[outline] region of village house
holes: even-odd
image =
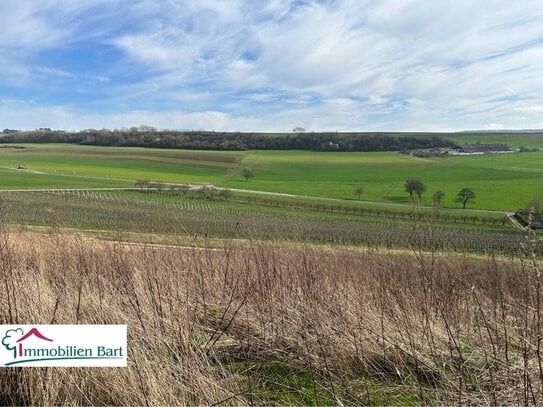
[[[473,144],[468,144],[459,146],[450,150],[449,149],[449,154],[456,155],[462,155],[469,154],[471,155],[476,154],[499,153],[511,153],[514,151],[506,144],[497,143],[495,144],[486,144],[477,143]]]

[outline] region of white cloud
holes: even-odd
[[[349,97],[366,99],[370,102],[350,103],[353,110],[365,110],[372,114],[377,107],[384,114],[396,111],[400,120],[415,116],[433,116],[438,126],[461,126],[460,120],[471,120],[478,115],[481,126],[494,113],[502,111],[512,94],[525,98],[542,98],[533,90],[543,85],[540,64],[542,51],[541,45],[534,41],[543,35],[543,19],[535,1],[528,1],[519,6],[500,0],[492,1],[493,5],[461,1],[446,1],[434,2],[385,0],[379,2],[346,0],[327,4],[315,2],[293,9],[285,2],[278,2],[268,12],[268,19],[261,19],[261,13],[251,10],[246,14],[213,12],[207,15],[209,26],[219,26],[222,30],[185,31],[162,26],[158,31],[131,38],[132,43],[118,43],[122,48],[139,60],[170,72],[162,77],[163,86],[175,86],[176,81],[198,77],[200,67],[209,77],[227,82],[213,85],[220,91],[266,87],[289,93],[315,92],[322,96],[324,102]],[[191,2],[190,13],[182,12],[180,20],[194,18],[202,14],[206,7]],[[232,10],[246,10],[238,1]],[[251,103],[256,100],[254,94],[248,98]],[[251,58],[242,57],[249,51]],[[414,109],[426,109],[423,113]]]
[[[503,124],[499,123],[490,123],[484,126],[484,128],[488,130],[501,130],[505,129],[505,126]]]
[[[174,111],[157,112],[143,111],[131,111],[120,113],[87,113],[75,111],[65,106],[41,107],[20,101],[4,100],[0,106],[0,123],[9,123],[9,128],[24,129],[33,129],[41,127],[49,127],[57,129],[78,130],[89,128],[115,128],[130,127],[143,124],[165,129],[189,129],[242,130],[249,131],[263,123],[257,119],[250,116],[235,117],[227,113],[215,111],[195,112],[197,113]]]
[[[0,4],[0,24],[3,28],[0,32],[0,84],[4,82],[10,85],[23,86],[32,86],[31,80],[44,74],[54,76],[73,76],[61,66],[48,66],[52,62],[45,58],[39,59],[45,51],[65,48],[85,38],[91,37],[104,28],[98,28],[92,25],[96,23],[95,11],[108,6],[110,12],[114,2],[107,0],[50,0],[46,1],[34,0],[19,1],[13,0],[2,0]]]
[[[527,113],[543,113],[543,105],[529,105],[531,106],[526,106],[518,107],[514,108],[514,111],[518,112]]]
[[[41,102],[41,111],[33,110],[36,119],[51,106],[58,123],[75,119],[68,127],[78,126],[78,120],[97,127],[133,120],[141,113],[156,126],[171,117],[174,123],[188,122],[197,125],[209,119],[209,126],[234,130],[249,124],[268,129],[290,129],[294,124],[313,129],[453,129],[476,128],[499,123],[508,128],[537,126],[536,113],[541,113],[543,104],[543,15],[540,0],[475,2],[468,0],[338,0],[330,2],[317,1],[263,0],[189,0],[182,2],[139,0],[120,2],[108,0],[52,0],[47,2],[6,0],[0,4],[0,24],[13,29],[0,31],[0,52],[10,57],[0,60],[0,80],[19,87],[41,86],[42,75],[66,79],[78,73],[40,58],[44,50],[76,48],[79,41],[93,39],[96,47],[114,47],[122,54],[92,74],[93,82],[107,86],[107,93],[97,94],[88,89],[90,102],[127,112],[117,115],[83,114],[84,108],[76,103],[61,109],[55,101]]]

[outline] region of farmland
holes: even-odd
[[[44,185],[61,187],[70,184],[73,178],[80,178],[83,186],[91,184],[98,187],[120,182],[124,185],[133,185],[133,180],[139,178],[157,179],[166,182],[185,182],[204,183],[218,178],[234,168],[243,153],[230,152],[226,153],[209,151],[201,152],[156,149],[95,147],[60,145],[25,145],[26,148],[11,148],[7,146],[0,150],[0,169],[14,169],[23,164],[30,171],[34,171],[36,178],[45,175],[43,181]],[[11,173],[11,177],[18,178],[9,186],[27,187],[28,172]],[[10,174],[6,174],[0,186],[5,187]],[[90,181],[85,181],[85,177],[95,177]],[[59,180],[59,176],[66,177]]]
[[[237,0],[29,1],[1,0],[0,9],[0,181],[0,406],[252,406],[414,407],[419,406],[543,406],[543,7],[543,1],[471,1]]]
[[[108,369],[29,370],[25,375],[0,368],[0,404],[116,404],[120,399],[129,404],[349,405],[489,404],[528,404],[543,399],[543,379],[538,368],[543,360],[539,347],[542,243],[539,234],[512,222],[509,213],[541,193],[542,152],[463,157],[419,158],[392,152],[223,151],[84,146],[61,144],[27,144],[0,146],[0,282],[8,294],[0,297],[1,318],[8,323],[128,323],[129,367],[118,372]],[[419,204],[413,205],[403,187],[407,178],[420,178],[429,187]],[[477,191],[477,200],[465,210],[452,201],[457,190],[466,185]],[[431,208],[431,196],[439,188],[447,194],[442,208]],[[360,185],[364,190],[360,200],[353,193]],[[244,179],[244,169],[251,169],[254,176]]]
[[[522,254],[521,245],[526,235],[514,229],[508,219],[502,216],[465,216],[416,212],[387,211],[376,209],[278,202],[263,200],[258,201],[238,199],[227,202],[204,199],[196,196],[187,198],[175,198],[167,195],[132,193],[78,192],[38,193],[9,193],[4,196],[4,202],[8,207],[6,215],[12,222],[40,226],[57,226],[89,230],[104,230],[146,233],[158,235],[184,235],[187,242],[210,237],[232,239],[252,239],[272,241],[289,241],[324,244],[397,248],[416,247],[459,251],[484,252],[489,251]],[[536,246],[535,251],[543,253],[543,247]]]
[[[355,200],[354,189],[364,187],[362,200],[367,203],[395,203],[409,205],[410,201],[404,190],[404,181],[411,178],[422,180],[428,188],[421,201],[422,205],[431,206],[433,194],[438,190],[445,192],[443,207],[458,208],[458,204],[453,201],[457,192],[466,186],[476,191],[477,198],[468,208],[507,211],[514,211],[525,206],[531,198],[543,195],[543,152],[427,158],[418,158],[393,152],[352,153],[345,152],[270,151],[228,152],[185,150],[151,149],[127,147],[102,147],[53,144],[37,144],[16,148],[6,146],[0,149],[0,188],[125,187],[133,186],[135,180],[144,178],[169,183],[211,184],[221,187],[253,190],[349,200]],[[255,177],[247,183],[242,176],[243,168],[252,168]],[[22,163],[28,171],[15,170]]]
[[[259,239],[293,240],[319,243],[405,247],[416,241],[421,246],[457,250],[517,252],[524,233],[504,215],[524,206],[532,198],[543,194],[540,174],[543,170],[542,152],[459,157],[422,158],[391,152],[372,152],[249,151],[245,152],[156,149],[133,147],[105,147],[58,144],[27,144],[23,145],[5,145],[0,148],[0,186],[12,223],[46,226],[53,219],[65,227],[105,230],[143,231],[160,234],[173,234],[183,230],[186,235],[225,238],[237,238],[250,235]],[[417,207],[413,205],[403,187],[407,178],[422,179],[428,188]],[[452,201],[457,191],[465,186],[476,190],[477,198],[465,211]],[[197,185],[210,185],[235,191],[229,198],[211,190],[209,195]],[[432,194],[439,189],[446,193],[440,209],[432,209]],[[136,187],[136,180],[148,179],[162,190]],[[193,184],[191,193],[179,191],[178,185]],[[255,176],[246,181],[242,174],[248,167]],[[353,193],[359,186],[364,190],[360,200]],[[413,238],[413,227],[418,228],[417,237]]]
[[[464,187],[469,187],[476,191],[479,196],[472,208],[507,210],[515,210],[524,205],[531,197],[543,194],[543,184],[541,178],[543,171],[543,153],[528,153],[438,158],[416,158],[396,153],[355,153],[265,152],[258,151],[247,154],[243,163],[255,169],[255,179],[250,184],[252,189],[354,199],[353,192],[357,186],[364,186],[364,199],[373,201],[392,202],[408,204],[409,200],[403,189],[405,180],[411,178],[422,180],[428,187],[428,193],[423,197],[422,204],[431,205],[431,195],[438,190],[442,190],[447,194],[443,206],[452,207],[458,206],[452,202],[458,190]],[[222,184],[231,187],[243,187],[244,182],[239,178],[226,181]]]

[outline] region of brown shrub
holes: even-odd
[[[245,404],[259,397],[255,389],[248,387],[244,375],[231,370],[231,365],[278,362],[303,371],[316,372],[334,398],[351,404],[378,403],[381,398],[379,386],[394,384],[396,392],[413,394],[420,403],[444,402],[477,403],[542,403],[543,374],[541,370],[540,273],[537,261],[523,262],[492,257],[476,260],[435,253],[329,249],[298,245],[276,245],[253,243],[248,246],[225,245],[222,249],[139,246],[92,241],[73,234],[23,235],[10,236],[5,232],[0,235],[0,323],[34,324],[43,323],[127,323],[129,328],[129,366],[125,369],[28,368],[24,369],[0,369],[0,404],[109,404],[160,405],[183,404]]]

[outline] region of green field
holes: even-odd
[[[111,180],[122,181],[123,185],[133,185],[133,179],[146,178],[168,182],[182,182],[207,183],[224,176],[235,169],[244,153],[239,152],[194,151],[121,147],[101,147],[54,144],[38,144],[34,145],[24,145],[25,149],[5,147],[0,148],[0,170],[12,170],[23,164],[28,171],[5,172],[0,182],[0,187],[34,187],[41,182],[44,186],[73,186],[71,179],[65,176],[75,177],[80,180],[82,186],[93,185],[97,187],[112,185]],[[47,175],[30,173],[30,171],[47,173]],[[85,177],[96,177],[96,179],[84,181]],[[31,181],[32,176],[38,181]]]
[[[421,180],[429,187],[423,198],[423,204],[431,206],[431,197],[435,191],[441,190],[446,193],[444,207],[459,207],[453,200],[457,191],[465,187],[473,188],[477,195],[476,203],[469,207],[482,209],[513,210],[523,207],[530,198],[543,195],[543,152],[470,156],[460,156],[444,158],[418,158],[396,153],[385,152],[367,153],[337,153],[288,151],[284,152],[268,151],[256,151],[248,154],[242,164],[254,169],[255,177],[249,182],[243,181],[239,175],[222,183],[222,185],[234,188],[247,188],[271,191],[354,199],[354,191],[359,185],[365,188],[364,200],[409,204],[409,199],[404,190],[404,180],[412,178]]]
[[[0,189],[130,187],[138,179],[148,179],[171,183],[212,184],[228,188],[254,190],[343,199],[355,201],[354,190],[361,185],[365,191],[361,199],[368,202],[410,204],[403,185],[406,179],[421,179],[429,187],[422,200],[423,205],[431,205],[431,197],[437,189],[446,192],[443,207],[458,208],[458,204],[453,202],[456,192],[463,187],[473,188],[477,195],[477,200],[467,208],[512,211],[524,207],[528,200],[536,196],[543,196],[543,152],[450,157],[444,158],[417,158],[394,152],[355,153],[341,152],[275,151],[228,152],[137,148],[129,147],[104,147],[51,144],[38,144],[15,148],[6,145],[0,149]],[[254,170],[254,178],[246,182],[241,175],[245,166]],[[534,137],[534,142],[541,143],[541,138]],[[22,164],[27,170],[16,170]]]

